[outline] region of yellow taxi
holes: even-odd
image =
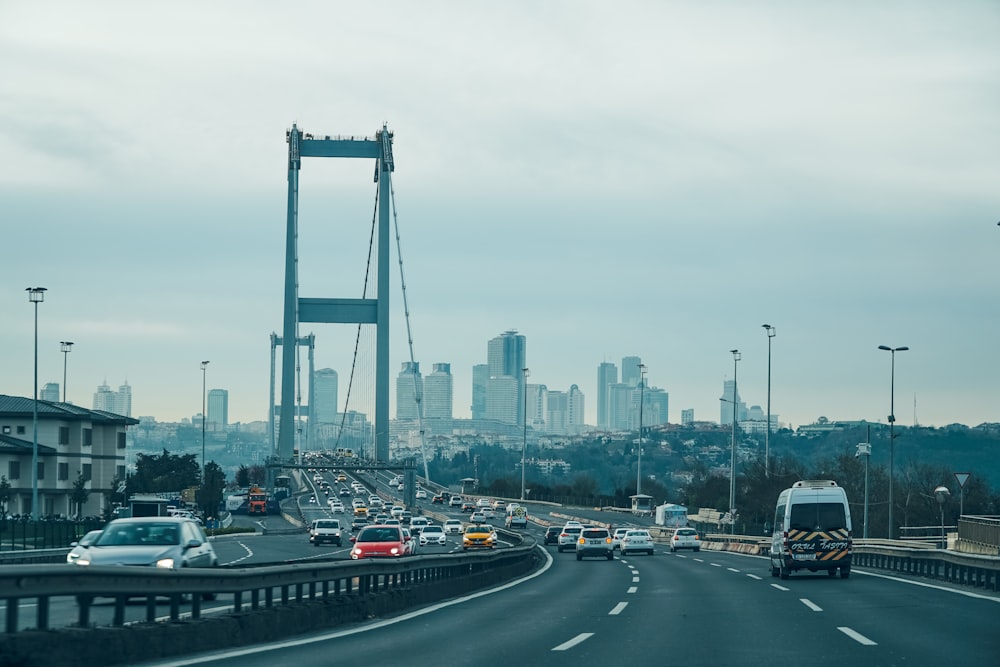
[[[463,534],[463,550],[474,549],[490,549],[494,548],[496,541],[496,534],[494,528],[487,524],[476,523],[467,525],[464,529]]]

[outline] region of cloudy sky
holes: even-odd
[[[732,348],[740,348],[739,391],[746,403],[766,406],[768,344],[762,323],[777,327],[772,349],[772,412],[798,426],[819,418],[885,420],[890,408],[890,356],[877,346],[910,346],[896,361],[895,406],[900,424],[1000,422],[1000,3],[956,2],[301,2],[293,6],[259,2],[0,2],[0,394],[31,395],[34,310],[23,290],[32,285],[49,289],[39,309],[39,383],[60,381],[67,360],[69,400],[89,407],[97,384],[132,384],[135,414],[176,421],[201,411],[201,360],[209,359],[208,387],[229,388],[231,420],[267,418],[270,332],[281,330],[287,151],[284,132],[293,123],[313,134],[372,136],[385,122],[395,134],[395,193],[415,354],[426,373],[436,361],[453,364],[456,417],[469,416],[472,365],[486,361],[486,340],[510,328],[526,335],[531,380],[562,391],[577,383],[586,396],[588,423],[596,423],[596,365],[641,355],[651,384],[670,393],[670,422],[692,407],[697,419],[718,420],[723,381],[733,376]],[[300,227],[302,296],[360,297],[374,194],[371,161],[312,159],[303,162]],[[353,326],[302,325],[317,335],[316,364],[339,370],[343,399],[353,351]],[[409,357],[394,246],[392,377]],[[76,342],[68,360],[58,351],[61,339]]]

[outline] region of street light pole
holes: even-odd
[[[32,459],[32,505],[31,510],[32,519],[37,521],[39,517],[38,504],[38,304],[44,301],[44,294],[47,288],[39,287],[30,287],[25,289],[29,294],[29,301],[34,304],[34,380],[33,403],[33,436]]]
[[[640,373],[640,395],[638,435],[639,442],[638,447],[637,472],[636,495],[641,494],[641,459],[643,443],[643,416],[644,394],[644,380],[646,372],[646,365],[641,362],[638,366]]]
[[[526,456],[527,428],[527,379],[530,373],[528,368],[523,368],[522,370],[524,399],[523,430],[522,456],[521,463],[521,485],[520,500],[525,501],[525,478]]]
[[[894,424],[895,420],[894,411],[894,356],[896,351],[905,351],[910,349],[906,346],[892,347],[879,344],[878,349],[891,352],[891,374],[890,397],[890,413],[888,417],[890,429],[890,457],[889,468],[888,521],[889,529],[888,538],[892,539],[894,534],[893,513],[894,473]]]
[[[730,496],[731,532],[735,534],[735,518],[736,514],[735,507],[736,445],[737,409],[737,363],[742,358],[738,349],[734,349],[730,351],[733,355],[734,365],[733,392],[732,400],[733,406],[733,413],[731,455],[730,488]]]
[[[206,449],[205,445],[206,439],[206,423],[207,419],[206,404],[206,370],[207,366],[210,362],[206,360],[201,362],[201,369],[203,373],[203,399],[202,422],[202,473],[201,478],[202,484],[204,487],[206,474]]]
[[[64,354],[64,371],[63,394],[63,402],[67,402],[67,367],[68,355],[74,343],[70,341],[60,341],[61,350]]]
[[[771,426],[771,342],[776,334],[775,327],[768,324],[761,325],[766,331],[768,339],[768,369],[767,392],[767,421],[765,435],[765,478],[769,477],[769,438]]]

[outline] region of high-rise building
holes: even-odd
[[[546,421],[548,410],[547,402],[548,398],[548,393],[547,386],[543,384],[527,384],[526,388],[527,406],[527,411],[526,415],[527,425],[538,431],[546,431]]]
[[[609,418],[608,429],[614,431],[627,431],[636,427],[632,419],[633,408],[638,405],[639,393],[638,387],[633,387],[623,383],[610,385],[608,390],[609,400]]]
[[[607,362],[603,362],[598,366],[597,389],[597,426],[602,429],[606,429],[610,426],[609,413],[609,390],[611,386],[618,383],[618,370],[614,363]]]
[[[472,396],[471,415],[472,419],[477,420],[486,418],[487,401],[486,396],[487,385],[490,376],[488,364],[478,364],[473,366],[472,373]]]
[[[210,389],[207,394],[207,414],[206,429],[213,431],[219,431],[224,430],[228,425],[228,390],[222,389]]]
[[[668,418],[669,396],[665,390],[653,387],[653,388],[647,386],[642,393],[643,408],[642,421],[644,427],[650,426],[668,424]]]
[[[423,379],[420,373],[419,362],[403,362],[401,370],[396,379],[396,420],[417,420],[419,415],[418,410],[418,397],[422,402],[423,396]]]
[[[568,403],[567,428],[571,434],[575,434],[583,432],[585,424],[584,406],[584,395],[576,384],[572,384],[568,393]]]
[[[508,377],[515,379],[516,389],[513,399],[514,405],[515,423],[520,425],[524,423],[523,404],[523,386],[524,382],[523,373],[526,362],[526,337],[518,334],[515,330],[509,330],[488,341],[488,363],[490,380]],[[490,397],[489,392],[490,382],[487,386],[487,405],[493,404],[495,408],[500,400],[512,400],[506,397],[506,391],[502,392],[503,396]],[[511,407],[503,407],[502,412],[506,413]]]
[[[120,385],[115,395],[114,406],[114,410],[111,411],[116,414],[131,417],[132,397],[132,391],[130,385],[126,384]]]
[[[547,391],[547,409],[545,421],[545,432],[555,435],[566,435],[568,432],[567,428],[568,422],[568,396],[566,392],[556,391]]]
[[[93,396],[93,409],[106,412],[114,412],[115,402],[115,394],[105,380],[104,384],[99,386]]]
[[[638,388],[641,376],[641,372],[639,367],[642,362],[640,357],[634,356],[622,357],[621,376],[621,382],[626,385]]]
[[[324,423],[329,424],[338,423],[338,401],[339,379],[338,373],[330,368],[324,368],[315,371],[313,375],[314,388],[313,393],[313,413],[317,424]]]
[[[519,416],[523,413],[523,409],[520,405],[519,396],[521,388],[520,383],[517,378],[505,374],[505,376],[489,378],[486,389],[487,404],[486,409],[486,419],[494,420],[509,424],[520,425]]]
[[[131,416],[132,394],[130,385],[127,382],[119,387],[118,391],[113,391],[106,381],[96,389],[98,390],[93,394],[93,410],[98,410],[129,417]]]
[[[453,378],[450,372],[450,363],[435,363],[432,373],[425,378],[424,388],[424,416],[428,418],[442,418],[451,419],[453,415]]]
[[[40,391],[39,396],[40,400],[56,402],[61,401],[60,388],[59,383],[53,383],[46,383]]]
[[[694,423],[694,409],[682,409],[681,414],[681,425],[687,425]]]
[[[734,402],[736,406],[736,416],[737,422],[745,420],[747,411],[745,403],[741,402],[735,380],[725,380],[723,394],[720,401],[720,425],[727,425],[732,424],[734,413]]]

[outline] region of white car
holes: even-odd
[[[415,498],[418,499],[425,499],[427,498],[427,494],[426,490],[422,489],[418,489],[415,494]]]
[[[428,525],[423,528],[419,535],[419,542],[420,546],[426,546],[432,544],[440,546],[447,546],[447,537],[443,527],[438,525]]]
[[[486,522],[486,516],[481,510],[477,510],[471,514],[469,519],[470,523],[478,524]]]
[[[461,534],[463,531],[463,525],[461,521],[457,519],[449,519],[444,522],[443,527],[446,534]]]
[[[412,533],[418,534],[425,528],[431,525],[431,523],[429,519],[425,517],[414,517],[409,521],[409,526]]]
[[[483,508],[491,506],[491,501],[487,498],[478,498],[476,502],[477,507]]]
[[[621,539],[620,548],[623,557],[633,552],[644,552],[650,555],[654,555],[654,542],[648,530],[634,529],[627,531]]]
[[[616,528],[613,533],[612,540],[613,549],[620,549],[621,540],[629,530],[628,528]]]
[[[391,508],[389,513],[391,517],[398,519],[400,518],[405,510],[405,508],[401,506],[396,505]]]
[[[675,530],[670,540],[670,548],[671,552],[676,552],[676,550],[684,548],[691,549],[696,552],[700,551],[700,540],[697,531],[691,528],[683,527]]]
[[[478,510],[487,519],[496,519],[496,512],[490,507],[483,507]]]

